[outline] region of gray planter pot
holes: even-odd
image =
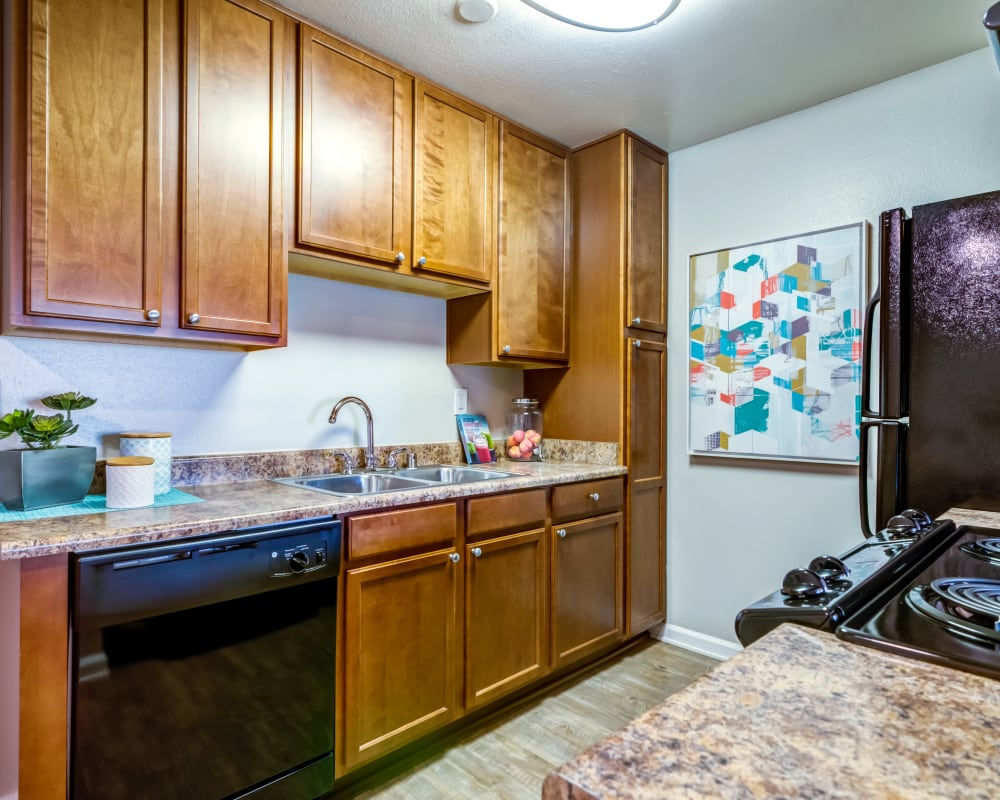
[[[96,461],[96,448],[91,446],[69,446],[45,450],[24,449],[0,451],[0,500],[8,510],[28,510],[79,502],[84,498],[93,480]]]

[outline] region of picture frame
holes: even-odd
[[[855,465],[859,462],[860,404],[863,314],[868,263],[868,224],[864,221],[760,242],[689,255],[689,293],[688,442],[690,455],[782,460]]]

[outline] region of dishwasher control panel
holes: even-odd
[[[266,545],[270,548],[270,577],[287,577],[323,569],[328,566],[327,540],[320,536],[308,536],[304,537],[288,537],[267,541]]]

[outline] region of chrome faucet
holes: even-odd
[[[370,409],[366,403],[358,397],[352,396],[348,396],[343,398],[336,403],[331,412],[328,421],[332,424],[336,422],[339,411],[346,405],[352,403],[359,405],[365,414],[367,426],[367,445],[365,459],[365,471],[372,472],[376,470],[376,461],[374,445],[373,424],[373,419]]]

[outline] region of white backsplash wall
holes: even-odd
[[[668,533],[668,622],[672,626],[735,642],[733,620],[739,609],[779,587],[784,572],[824,553],[839,554],[860,539],[857,470],[777,462],[739,461],[687,456],[688,255],[865,220],[872,224],[872,258],[877,260],[878,214],[885,210],[1000,189],[1000,75],[989,49],[984,49],[771,122],[670,154],[669,220]]]
[[[289,276],[289,332],[287,348],[249,352],[0,336],[0,414],[25,406],[47,413],[37,399],[51,393],[73,390],[98,398],[98,404],[73,415],[81,430],[66,443],[99,446],[99,455],[116,454],[117,434],[124,431],[163,431],[173,433],[174,455],[325,448],[366,444],[365,420],[357,406],[345,408],[335,426],[327,423],[335,401],[349,394],[362,398],[372,409],[376,444],[445,442],[457,439],[453,413],[453,388],[468,388],[470,413],[484,413],[495,430],[503,428],[510,399],[523,393],[522,370],[481,367],[449,367],[446,363],[445,300],[296,275]],[[19,447],[13,436],[0,442],[0,448]]]

